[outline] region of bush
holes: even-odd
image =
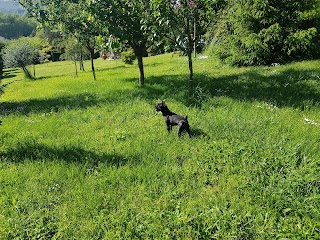
[[[26,77],[31,79],[32,77],[30,73],[27,68],[27,66],[32,64],[35,57],[35,53],[36,53],[35,49],[29,44],[21,41],[16,41],[9,45],[4,48],[4,56],[3,54],[4,65],[7,67],[18,67],[22,68],[26,76]]]
[[[136,57],[133,51],[131,50],[124,52],[121,53],[121,60],[126,64],[133,64],[133,63],[136,58]]]
[[[223,16],[214,27],[213,41],[210,47],[210,51],[226,63],[239,66],[258,65],[266,65],[276,62],[282,63],[294,60],[311,59],[319,58],[320,48],[318,43],[320,39],[319,25],[320,15],[318,11],[313,11],[315,0],[306,1],[300,0],[295,2],[289,1],[282,4],[280,0],[273,1],[259,0],[250,0],[245,4],[240,0],[235,0],[228,8]]]
[[[317,52],[317,48],[314,47],[316,47],[318,43],[318,39],[317,37],[318,33],[317,29],[313,27],[306,30],[302,30],[291,33],[287,38],[285,42],[286,51],[289,56],[295,56],[301,58],[306,55],[311,55],[316,52]]]

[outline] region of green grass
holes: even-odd
[[[195,96],[188,99],[187,72],[187,58],[169,54],[145,59],[146,83],[144,87],[138,86],[138,70],[136,65],[125,65],[121,62],[96,60],[97,81],[93,82],[88,61],[85,66],[86,70],[75,77],[74,68],[72,62],[63,62],[44,64],[36,67],[37,80],[25,80],[20,70],[8,69],[1,83],[4,92],[0,99],[0,107],[3,123],[0,129],[0,239],[223,239],[320,239],[320,127],[310,122],[320,123],[319,107],[320,91],[320,61],[309,61],[274,67],[244,68],[225,67],[211,58],[195,60]],[[164,98],[172,111],[188,116],[193,137],[184,136],[179,141],[176,132],[167,134],[161,115],[155,111],[154,105]]]

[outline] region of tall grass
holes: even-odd
[[[51,63],[37,66],[37,80],[24,80],[19,70],[6,70],[4,93],[0,98],[3,123],[0,129],[0,239],[220,239],[320,239],[320,227],[319,130],[320,118],[319,113],[320,77],[319,61],[309,61],[274,67],[244,68],[228,68],[211,59],[199,59],[195,61],[196,85],[194,97],[189,99],[187,88],[187,59],[169,54],[145,59],[146,83],[143,88],[138,85],[138,71],[136,66],[126,65],[120,62],[96,60],[97,81],[93,81],[90,72],[82,72],[77,79],[71,62]],[[155,111],[154,104],[165,99],[171,110],[188,116],[192,132],[192,139],[184,136],[179,140],[176,133],[167,134],[161,115]]]

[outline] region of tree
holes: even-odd
[[[239,0],[235,0],[229,4],[227,9],[216,26],[214,32],[214,45],[212,46],[213,52],[219,56],[224,61],[232,65],[261,65],[270,64],[274,62],[286,62],[291,60],[315,58],[319,57],[320,51],[319,43],[320,37],[320,15],[319,0],[289,0],[285,1],[281,0],[251,0],[245,1]]]
[[[23,41],[16,40],[16,41],[11,42],[5,47],[3,51],[4,53],[3,57],[4,61],[4,65],[7,67],[21,67],[24,72],[27,78],[32,79],[32,76],[27,68],[27,66],[33,64],[33,63],[35,56],[36,51],[35,50],[30,44]]]
[[[61,55],[61,57],[59,58],[71,60],[74,62],[75,68],[75,72],[77,77],[78,77],[77,62],[78,60],[80,63],[80,68],[81,70],[81,66],[82,62],[81,63],[82,57],[85,51],[82,46],[77,39],[73,37],[68,39],[65,49],[65,53]]]
[[[28,43],[34,51],[32,62],[33,66],[33,76],[35,79],[36,75],[36,70],[35,66],[38,64],[43,63],[46,58],[45,54],[41,51],[46,48],[48,44],[47,39],[42,38],[36,35],[37,36],[31,37],[23,37],[19,38],[20,43],[21,42]]]
[[[96,42],[96,38],[101,31],[100,30],[101,23],[100,25],[97,20],[93,19],[88,11],[88,4],[86,0],[45,0],[41,1],[33,0],[19,0],[21,5],[28,10],[29,15],[37,19],[42,25],[47,26],[58,28],[61,33],[65,35],[71,34],[75,37],[88,49],[90,53],[91,63],[91,67],[94,80],[96,80],[96,77],[94,65],[94,59]]]
[[[192,53],[198,40],[206,31],[211,22],[214,21],[215,15],[223,5],[224,1],[220,0],[153,0],[154,7],[158,25],[162,30],[161,34],[164,34],[171,42],[175,43],[178,48],[186,54],[188,58],[189,74],[189,96],[192,96],[193,92],[193,70]]]
[[[108,1],[100,0],[92,0],[90,9],[94,19],[99,20],[101,23],[105,23],[106,28],[110,34],[112,34],[122,42],[133,49],[138,61],[139,75],[139,84],[143,86],[145,78],[144,74],[143,57],[147,55],[147,46],[155,35],[155,28],[152,5],[151,1],[139,0],[132,1],[128,0],[112,0]]]

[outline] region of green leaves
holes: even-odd
[[[308,53],[311,54],[314,47],[314,45],[318,44],[318,35],[319,35],[318,31],[315,27],[304,30],[299,30],[290,34],[287,38],[285,42],[287,54],[290,56],[293,55],[300,55]]]
[[[235,65],[261,65],[270,64],[274,62],[283,62],[300,59],[311,58],[317,58],[320,51],[318,44],[320,37],[319,31],[320,13],[317,0],[282,1],[280,0],[271,1],[263,0],[251,0],[249,1],[235,0],[233,4],[229,4],[224,16],[220,20],[214,32],[214,36],[218,40],[213,47],[216,54],[223,60]],[[253,36],[257,36],[255,42],[251,41]]]
[[[31,44],[27,43],[26,43],[22,40],[17,40],[8,45],[7,45],[3,51],[4,53],[3,58],[5,67],[19,67],[23,69],[25,73],[28,78],[32,78],[29,72],[26,68],[28,65],[33,64],[35,58],[36,58],[37,54],[36,49],[31,46]]]

